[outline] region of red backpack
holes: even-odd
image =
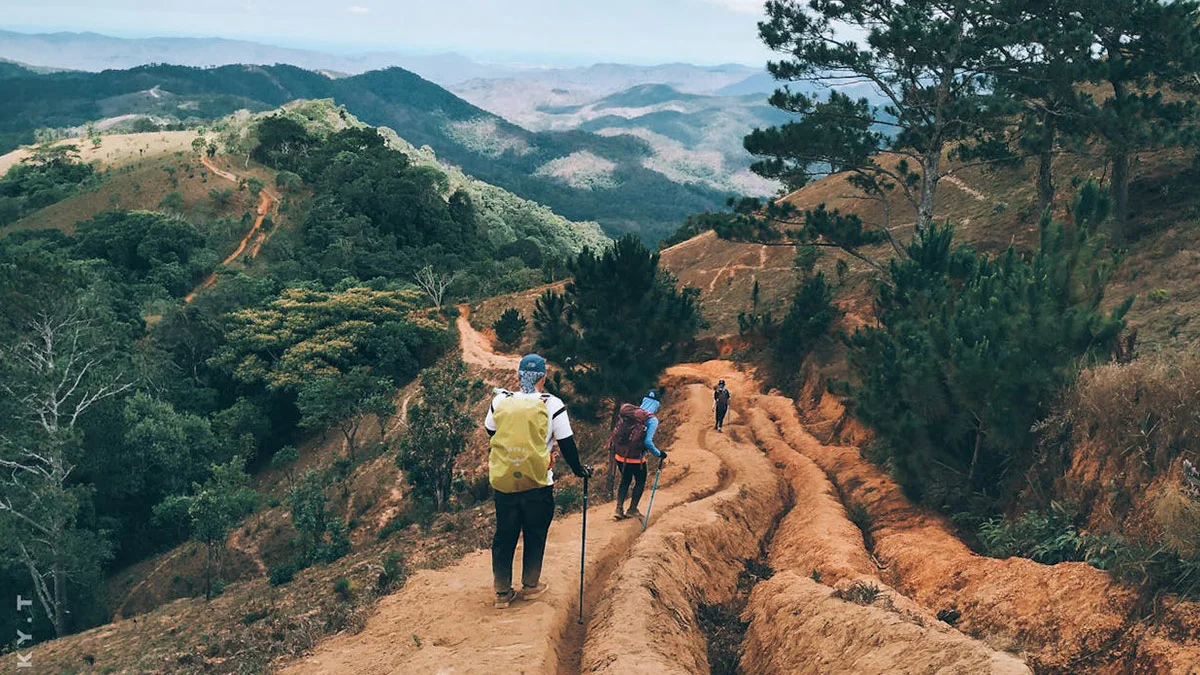
[[[609,448],[611,452],[621,457],[634,460],[640,460],[645,452],[644,441],[647,430],[647,424],[652,414],[632,404],[626,403],[621,406],[617,423],[609,439]]]

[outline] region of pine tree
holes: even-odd
[[[848,1],[816,0],[803,4],[794,0],[771,0],[766,4],[767,20],[759,24],[760,37],[769,48],[786,55],[783,60],[769,63],[767,68],[778,81],[806,83],[794,91],[785,86],[770,98],[771,105],[801,117],[782,126],[756,130],[744,139],[747,151],[764,158],[751,168],[761,175],[782,180],[790,190],[829,173],[850,172],[852,182],[870,197],[880,201],[886,218],[880,230],[886,236],[894,191],[915,208],[918,231],[930,227],[938,181],[950,172],[943,164],[944,150],[1002,114],[992,90],[998,64],[998,38],[1004,34],[994,28],[991,15],[994,3],[983,0],[852,0]],[[815,93],[816,89],[862,85],[883,101],[881,105],[834,90],[822,101]]]
[[[1131,180],[1131,162],[1140,152],[1189,142],[1196,120],[1196,103],[1191,98],[1166,95],[1181,82],[1193,81],[1200,68],[1200,3],[1191,0],[1084,0],[1070,3],[1090,32],[1087,80],[1103,89],[1092,99],[1086,134],[1097,135],[1104,141],[1111,164],[1111,192],[1114,210],[1111,233],[1118,244],[1129,238],[1129,191]]]
[[[573,315],[566,296],[547,289],[536,301],[533,317],[534,325],[538,332],[537,346],[548,358],[564,364],[575,353],[575,346],[579,336],[572,324]]]
[[[820,339],[826,335],[838,317],[838,310],[832,305],[832,294],[823,274],[819,273],[804,279],[795,295],[788,313],[780,325],[772,346],[776,368],[785,380],[793,377],[803,361]]]
[[[680,348],[695,335],[701,323],[696,291],[690,288],[678,289],[674,278],[659,268],[659,255],[648,250],[635,235],[626,235],[600,254],[585,249],[572,264],[573,278],[563,295],[547,294],[540,300],[534,320],[542,334],[538,343],[564,352],[570,347],[571,366],[565,372],[580,394],[594,399],[626,400],[638,396],[655,384],[661,371],[676,361]]]
[[[498,341],[503,345],[510,348],[515,346],[521,341],[528,322],[517,309],[508,307],[492,325]]]
[[[956,157],[963,160],[978,160],[990,168],[1011,168],[1033,158],[1038,162],[1036,178],[1040,213],[1053,203],[1056,192],[1053,165],[1054,158],[1066,147],[1075,148],[1079,143],[1069,143],[1083,133],[1090,103],[1080,87],[1086,77],[1092,36],[1084,17],[1075,10],[1077,3],[1072,0],[1012,0],[994,5],[995,27],[1005,35],[997,41],[1006,46],[996,54],[1000,62],[994,84],[997,101],[1007,105],[1002,109],[1009,117],[999,116],[992,119],[990,125],[982,126],[957,149]]]
[[[952,227],[924,230],[910,246],[908,259],[893,261],[875,297],[879,326],[863,329],[851,337],[851,361],[862,381],[854,396],[857,414],[877,431],[896,479],[915,499],[955,512],[992,513],[1003,487],[1020,478],[1030,464],[1031,428],[1055,393],[1072,381],[1081,357],[1104,357],[1114,348],[1132,298],[1111,312],[1099,309],[1114,263],[1097,231],[1108,212],[1108,202],[1092,182],[1077,197],[1074,227],[1043,217],[1039,248],[1028,262],[1013,248],[994,258],[952,244]]]

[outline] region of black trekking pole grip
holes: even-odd
[[[583,512],[581,546],[580,579],[579,602],[579,613],[578,622],[581,626],[584,622],[583,618],[584,600],[584,582],[585,562],[587,513],[589,500],[589,476],[585,474],[583,478]]]

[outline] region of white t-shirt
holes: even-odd
[[[573,436],[565,404],[561,399],[549,393],[531,394],[515,393],[499,390],[490,405],[484,423],[485,429],[489,432],[496,432],[496,425],[493,413],[498,402],[510,396],[537,396],[545,402],[550,418],[550,422],[546,442],[548,452],[551,458],[551,465],[553,465],[553,446],[555,441],[565,439]],[[548,475],[549,482],[553,484],[553,473],[552,468]]]

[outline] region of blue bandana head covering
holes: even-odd
[[[520,386],[523,393],[534,393],[536,390],[536,385],[540,380],[546,376],[547,369],[545,359],[539,355],[531,353],[523,357],[519,363],[518,372]]]
[[[536,392],[536,384],[545,377],[545,372],[527,371],[519,371],[518,375],[521,390],[523,393],[530,394]]]

